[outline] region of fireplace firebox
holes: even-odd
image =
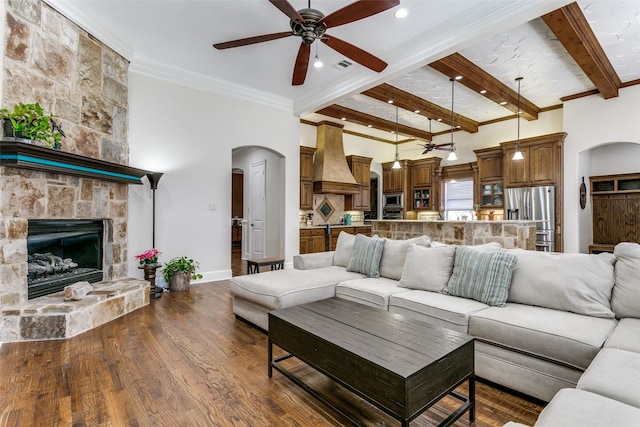
[[[80,281],[97,282],[103,280],[103,247],[104,225],[103,220],[50,220],[41,219],[28,221],[27,247],[28,251],[28,299],[34,298],[62,291],[66,285]]]

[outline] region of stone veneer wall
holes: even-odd
[[[47,111],[57,115],[67,136],[61,150],[122,164],[128,164],[128,61],[101,43],[46,4],[38,0],[5,0],[6,12],[5,18],[6,23],[4,68],[2,72],[3,96],[1,101],[2,107],[11,108],[18,102],[30,103],[37,102]],[[123,184],[0,166],[0,308],[22,303],[27,300],[27,220],[38,218],[83,219],[108,219],[105,275],[105,279],[125,278],[127,270],[127,208],[128,186]]]
[[[432,241],[448,244],[465,245],[479,245],[494,242],[500,243],[505,248],[519,248],[529,250],[535,250],[536,232],[536,223],[532,221],[429,221],[396,220],[382,221],[372,221],[372,234],[376,234],[382,237],[400,240],[406,240],[411,238],[425,235],[430,237]]]

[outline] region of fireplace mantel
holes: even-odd
[[[31,144],[11,141],[0,141],[0,165],[11,167],[31,169],[48,172],[59,173],[83,177],[93,178],[129,184],[142,184],[141,178],[147,174],[153,172],[75,154],[47,148]]]

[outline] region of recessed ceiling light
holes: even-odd
[[[509,102],[505,101],[503,101],[498,104],[502,105],[505,105]]]
[[[390,132],[393,134],[395,134],[395,131],[393,130]]]
[[[487,90],[484,89],[479,92],[482,94],[488,93],[487,92]]]
[[[420,114],[420,110],[414,110],[414,113],[418,114],[419,112]]]
[[[453,79],[458,80],[460,80],[464,77],[460,75],[457,76]]]
[[[342,121],[346,121],[347,120],[346,117],[342,117],[341,119]]]
[[[437,120],[438,122],[442,122],[442,118],[438,118]]]
[[[389,104],[393,104],[395,102],[393,100],[389,100],[387,101]]]
[[[370,124],[366,126],[369,128],[372,128],[372,125]]]
[[[459,125],[457,125],[456,128],[459,129],[462,127]]]
[[[399,8],[395,13],[395,17],[398,19],[402,19],[408,16],[409,11],[405,8]]]

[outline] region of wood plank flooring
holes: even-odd
[[[3,344],[0,348],[0,426],[314,426],[344,426],[346,421],[278,373],[271,380],[267,376],[267,338],[264,333],[233,317],[227,281],[194,285],[187,292],[167,293],[144,308],[69,340]],[[480,382],[477,388],[477,417],[474,426],[501,426],[510,419],[532,425],[542,407],[539,402],[530,401]],[[326,394],[366,426],[398,426],[397,422],[296,360],[287,367]],[[446,417],[449,409],[459,403],[455,399],[447,398],[414,421],[412,427],[433,426]],[[469,426],[468,417],[463,417],[455,426]]]

